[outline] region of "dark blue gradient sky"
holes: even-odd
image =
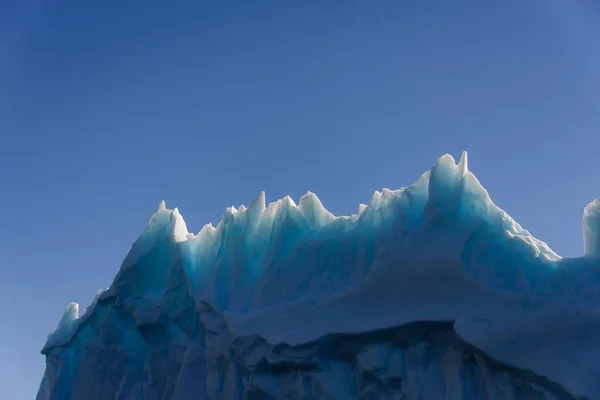
[[[443,153],[469,152],[471,168],[499,206],[564,257],[582,254],[581,219],[583,207],[600,193],[600,8],[595,1],[532,0],[458,1],[244,1],[0,0],[0,206],[4,220],[0,226],[0,299],[4,322],[0,331],[0,399],[33,399],[45,365],[40,349],[70,300],[87,305],[97,290],[109,286],[122,260],[160,200],[180,209],[192,231],[198,231],[205,222],[217,223],[226,206],[247,204],[264,189],[270,202],[288,193],[296,200],[307,190],[315,192],[334,214],[350,214],[378,188],[408,186]]]

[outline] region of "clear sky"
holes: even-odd
[[[109,286],[129,248],[162,198],[171,207],[178,207],[193,232],[209,221],[217,223],[226,206],[247,204],[264,189],[270,202],[289,193],[296,201],[307,189],[315,192],[334,214],[350,214],[377,189],[408,186],[442,154],[469,151],[470,166],[496,202],[526,228],[565,257],[582,255],[581,219],[583,207],[600,193],[600,7],[597,1],[562,0],[434,1],[307,1],[162,1],[0,0],[0,207],[4,220],[0,228],[0,303],[4,321],[0,331],[0,399],[34,399],[45,363],[39,352],[69,301],[88,304],[97,290]]]

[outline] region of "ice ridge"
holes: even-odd
[[[207,224],[196,234],[188,232],[185,221],[177,209],[169,210],[163,200],[130,250],[110,288],[100,292],[80,317],[78,305],[70,303],[56,330],[50,334],[42,352],[48,357],[80,345],[98,329],[96,320],[111,304],[128,329],[123,338],[132,336],[131,329],[154,325],[179,306],[174,293],[187,293],[197,308],[208,307],[226,323],[228,334],[239,338],[257,335],[270,343],[294,346],[308,343],[333,332],[358,334],[421,321],[452,321],[462,339],[500,362],[532,372],[582,397],[600,397],[600,384],[595,383],[595,372],[600,366],[600,353],[587,351],[600,339],[575,337],[552,324],[560,317],[569,321],[574,331],[581,332],[583,326],[600,327],[600,197],[585,207],[583,219],[584,258],[564,260],[494,204],[469,167],[465,151],[457,164],[451,155],[444,155],[410,187],[375,192],[368,203],[359,205],[356,215],[336,216],[326,210],[316,195],[308,191],[296,204],[289,196],[267,205],[264,191],[246,207],[228,207],[218,225]],[[500,345],[514,339],[517,328],[527,327],[521,339],[539,338],[539,327],[547,328],[546,337],[554,340],[554,351],[516,340],[512,352]],[[581,364],[575,374],[548,361],[560,356]],[[348,308],[360,313],[361,319],[344,316]],[[45,376],[43,385],[58,386],[56,379]],[[528,351],[546,363],[536,363],[534,357],[519,357]],[[146,357],[140,353],[132,364]],[[376,313],[378,318],[364,317]]]

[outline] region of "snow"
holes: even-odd
[[[547,380],[575,396],[600,399],[600,386],[594,377],[600,366],[600,281],[600,197],[586,207],[583,215],[584,257],[576,259],[562,259],[543,242],[536,239],[495,204],[468,167],[467,153],[463,153],[458,163],[449,154],[442,157],[410,187],[375,192],[367,205],[361,204],[353,216],[335,216],[326,210],[316,195],[308,191],[296,204],[289,196],[267,205],[264,191],[247,207],[229,207],[216,227],[207,223],[198,234],[189,233],[182,215],[161,202],[124,261],[112,287],[100,293],[80,317],[77,304],[70,303],[56,330],[51,334],[43,350],[49,361],[38,398],[49,399],[66,390],[87,370],[79,367],[68,375],[55,363],[97,363],[99,359],[73,361],[71,350],[97,346],[107,326],[115,326],[110,341],[132,365],[122,365],[127,373],[118,391],[134,397],[166,386],[164,393],[184,393],[196,375],[211,381],[206,391],[233,399],[245,390],[286,398],[284,393],[325,393],[354,399],[358,394],[348,388],[336,387],[335,380],[348,380],[352,372],[346,362],[329,360],[320,385],[309,389],[297,381],[283,383],[271,375],[257,375],[254,381],[245,381],[240,371],[275,353],[268,346],[290,346],[301,355],[306,344],[315,343],[332,334],[361,335],[422,322],[449,323],[460,339],[505,366],[511,366]],[[468,396],[470,384],[457,383],[455,377],[461,357],[446,354],[445,364],[426,371],[427,380],[453,382],[453,396]],[[380,343],[355,355],[362,369],[375,370],[384,360],[389,343]],[[233,363],[232,346],[255,346],[243,338],[258,337],[265,344],[248,352],[245,366]],[[429,392],[414,379],[409,389],[434,398],[443,398],[445,392],[432,385]],[[497,390],[498,381],[509,386],[506,373],[497,372],[487,378],[486,390]],[[155,366],[156,348],[174,345],[188,349],[181,354],[174,347]],[[176,377],[156,366],[180,359]],[[149,375],[162,377],[153,385],[139,386]],[[228,368],[218,366],[210,357],[231,360]],[[202,331],[206,336],[205,342],[190,341]],[[205,356],[208,367],[198,363]]]

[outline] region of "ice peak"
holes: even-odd
[[[266,208],[266,196],[264,191],[260,191],[257,197],[252,201],[248,207],[248,211],[251,212],[263,212]]]
[[[281,200],[281,202],[283,206],[289,208],[296,207],[296,205],[292,198],[288,195]]]
[[[308,191],[300,198],[298,208],[303,215],[310,227],[314,230],[320,229],[326,224],[335,218],[329,211],[327,211],[320,200],[317,195],[309,191]]]
[[[584,243],[584,255],[587,257],[600,257],[600,197],[598,197],[584,208],[582,224]]]
[[[235,206],[232,205],[232,206],[226,208],[225,211],[225,215],[228,215],[237,213],[238,211]]]
[[[62,317],[61,322],[62,323],[70,323],[78,318],[79,318],[79,307],[78,303],[73,302],[68,304]]]
[[[310,191],[307,191],[306,193],[302,195],[299,201],[299,206],[304,202],[309,201],[314,202],[315,198],[320,204],[320,201],[316,195],[316,194]]]
[[[463,151],[459,162],[458,165],[458,170],[461,176],[463,177],[467,175],[468,171],[468,156],[466,151]]]
[[[303,195],[302,195],[299,201],[298,208],[302,211],[310,209],[311,210],[319,209],[324,209],[324,207],[318,196],[312,192],[308,191]]]
[[[187,240],[189,233],[185,221],[179,212],[177,208],[175,208],[172,213],[173,225],[173,236],[177,242],[181,242]]]
[[[78,320],[79,316],[79,305],[73,302],[68,304],[58,324],[57,328],[48,335],[48,341],[44,347],[44,349],[51,347],[55,343],[59,343],[65,341],[71,334],[74,323]]]
[[[455,159],[449,154],[440,157],[430,171],[429,184],[429,195],[426,213],[426,218],[432,218],[439,215],[454,215],[460,205],[463,195],[464,181],[468,174],[467,165],[467,153],[463,152],[458,164],[455,163]]]

